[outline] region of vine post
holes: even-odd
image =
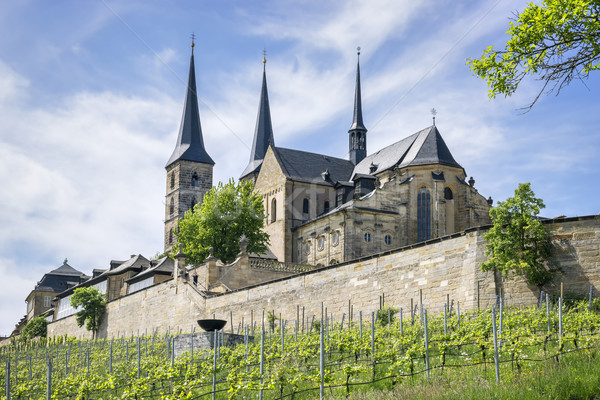
[[[499,383],[500,381],[499,364],[498,343],[497,336],[496,313],[496,309],[494,306],[492,309],[492,326],[493,330],[494,350],[494,358],[495,366],[496,382]]]
[[[8,356],[6,360],[5,375],[5,396],[7,400],[10,400],[10,360]]]
[[[137,342],[137,379],[140,379],[141,371],[141,351],[140,338],[138,335]],[[192,343],[193,341],[193,335],[192,337]]]
[[[429,351],[428,323],[427,322],[427,311],[423,310],[424,332],[425,348],[425,352],[426,372],[427,380],[429,383],[430,375]]]
[[[375,314],[373,311],[371,314],[371,357],[373,373],[373,381],[375,377]]]
[[[324,324],[323,318],[321,318],[320,329],[320,350],[319,354],[320,360],[319,364],[320,374],[320,400],[324,400],[324,331],[323,322]]]
[[[47,373],[46,382],[47,386],[46,395],[47,400],[51,400],[52,382],[52,362],[51,358],[47,358]]]
[[[549,295],[547,292],[546,297],[546,308],[547,324],[547,328],[549,334],[551,331],[551,323],[550,312],[549,299]]]
[[[264,318],[263,321],[261,329],[261,333],[260,352],[261,352],[260,357],[260,380],[259,399],[262,400],[263,398],[263,390],[262,386],[263,382],[264,366],[264,332],[265,334],[264,325]]]

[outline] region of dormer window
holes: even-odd
[[[369,170],[371,174],[377,171],[378,167],[378,164],[371,163],[370,168],[369,166]]]
[[[324,181],[327,181],[329,179],[330,175],[329,171],[328,170],[327,168],[326,170],[321,173],[321,176]]]
[[[325,201],[324,204],[324,211],[322,212],[326,213],[329,212],[330,208],[330,206],[329,201]]]

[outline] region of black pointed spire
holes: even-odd
[[[166,167],[179,160],[194,161],[207,164],[215,164],[204,148],[198,105],[198,100],[196,86],[194,59],[193,49],[195,45],[193,41],[191,45],[192,49],[186,97],[179,133],[176,146],[169,160],[166,165]]]
[[[360,46],[357,49],[357,68],[355,92],[353,122],[349,131],[349,152],[350,160],[356,165],[363,159],[366,157],[366,136],[367,130],[363,123],[360,78],[360,65],[359,61],[360,53]]]
[[[269,146],[274,146],[274,142],[272,125],[266,78],[266,53],[263,62],[263,78],[256,124],[253,142],[249,163],[241,176],[242,178],[259,170],[267,150]]]

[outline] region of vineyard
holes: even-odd
[[[561,300],[551,305],[546,297],[545,303],[526,309],[504,309],[500,298],[494,309],[464,313],[450,305],[433,317],[426,312],[403,315],[401,310],[384,307],[376,313],[358,313],[354,322],[325,313],[310,324],[271,319],[261,326],[245,326],[240,329],[245,342],[236,346],[221,346],[220,334],[215,334],[214,349],[191,348],[176,358],[174,351],[176,335],[165,334],[85,341],[64,338],[0,348],[0,374],[4,379],[3,399],[249,399],[284,399],[343,398],[364,388],[387,390],[404,385],[416,385],[458,370],[477,375],[485,382],[500,382],[517,374],[524,374],[536,363],[548,360],[558,363],[570,353],[590,354],[600,347],[600,317],[598,300],[563,305]]]

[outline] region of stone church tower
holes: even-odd
[[[175,233],[177,226],[177,221],[184,216],[185,212],[203,201],[203,197],[212,188],[214,162],[205,150],[202,134],[197,97],[193,49],[194,44],[193,41],[186,97],[177,142],[174,150],[165,167],[167,175],[166,187],[164,248],[167,252],[175,242],[176,238]]]

